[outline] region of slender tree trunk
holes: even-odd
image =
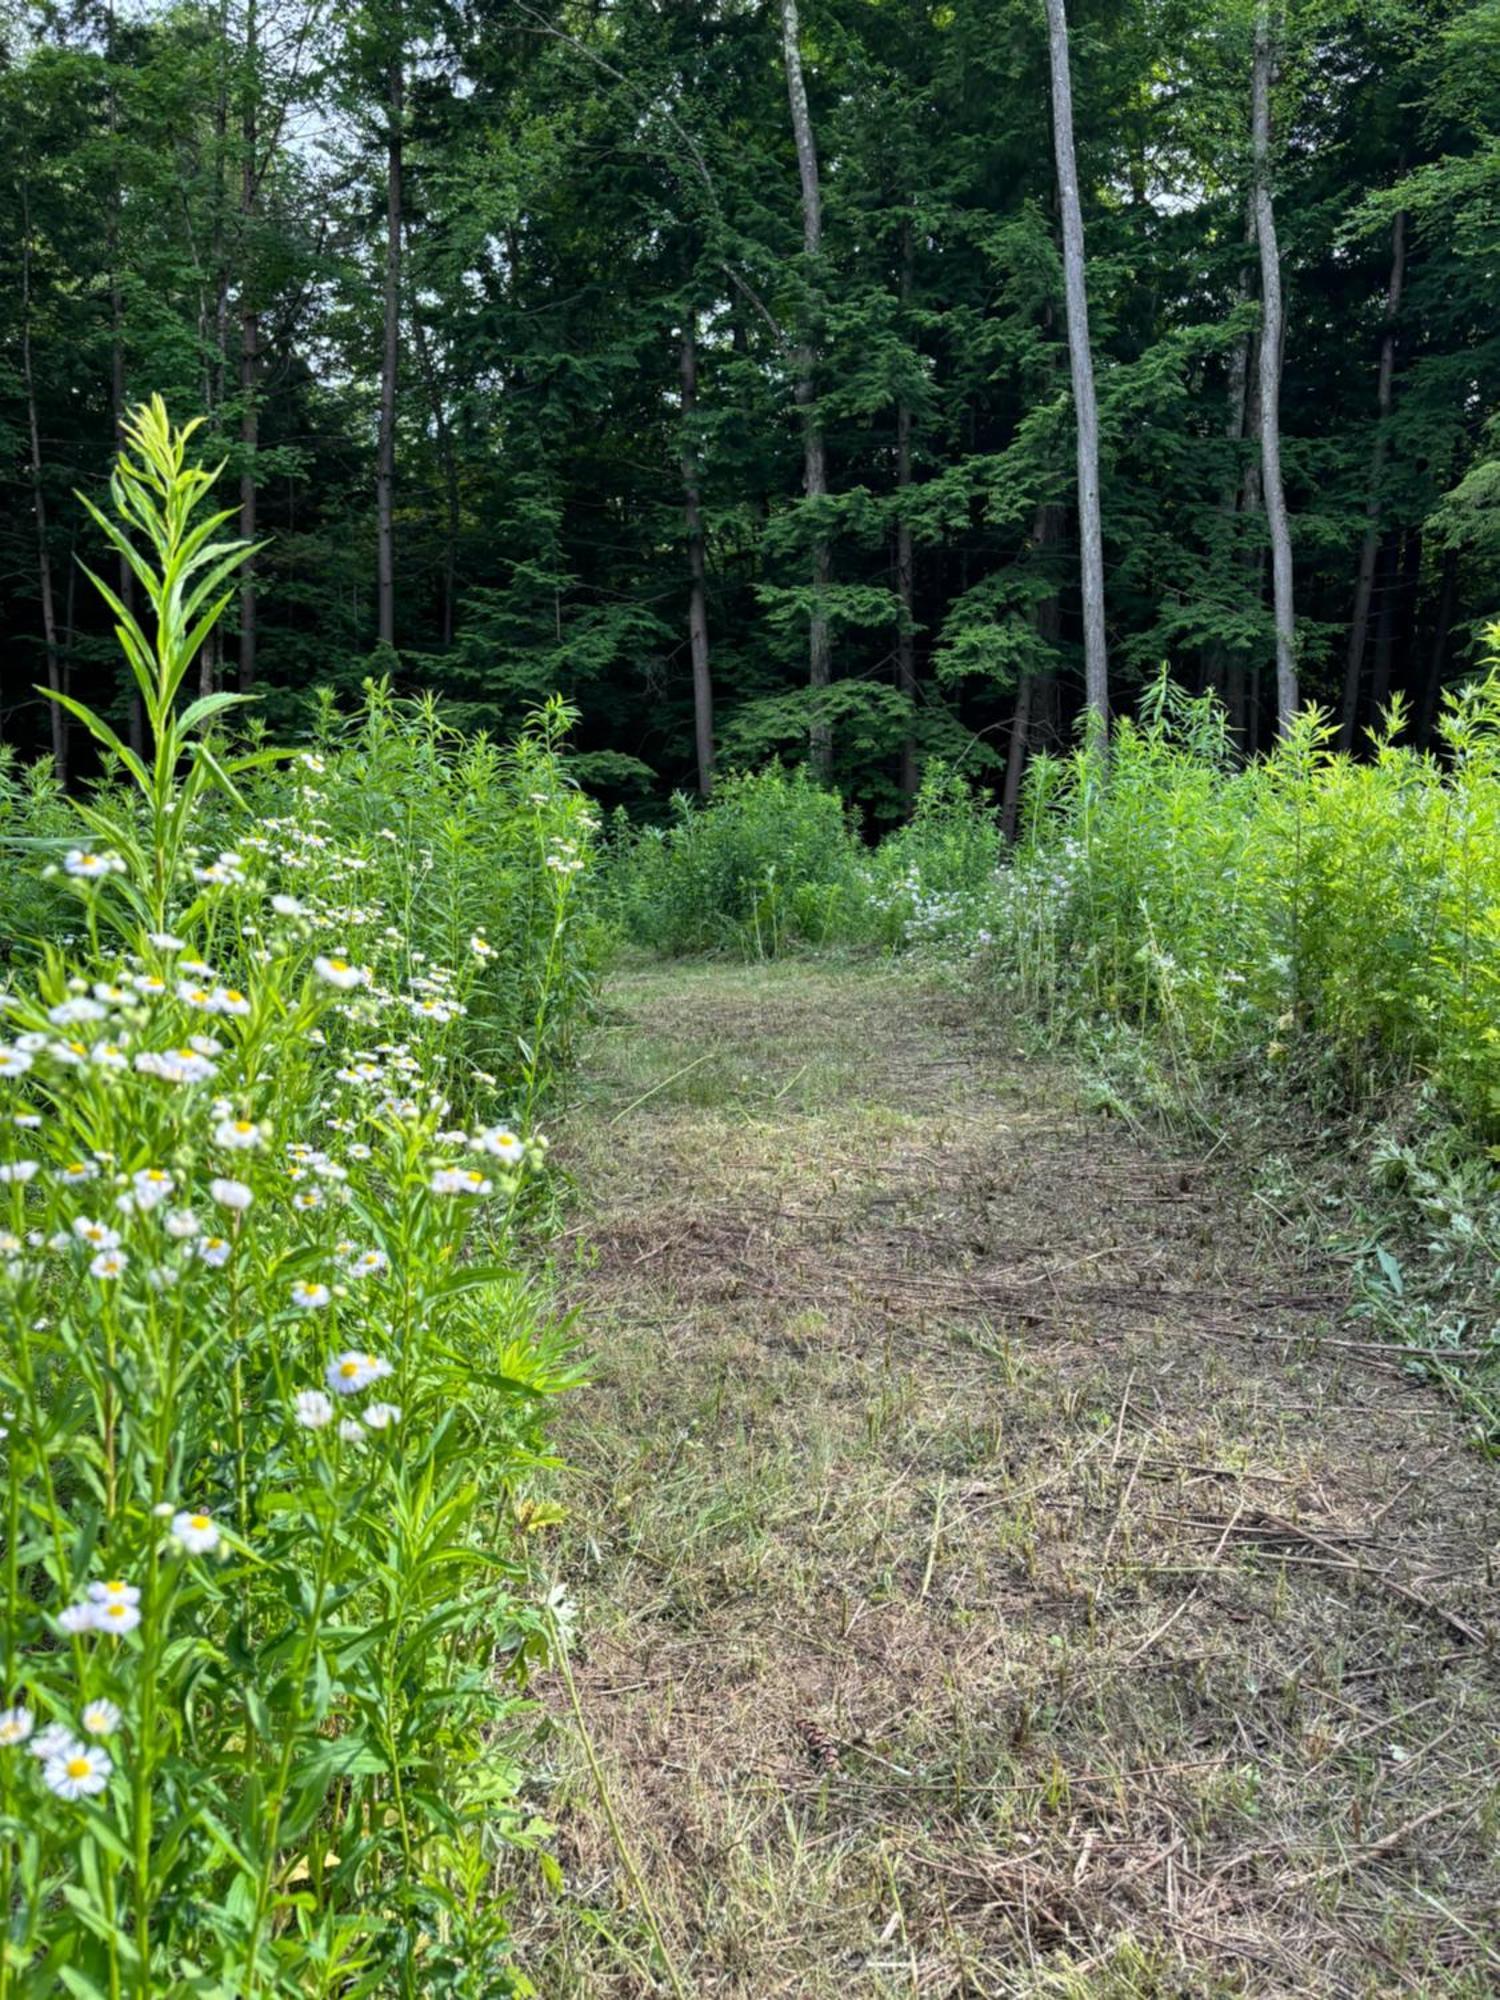
[[[1246,436],[1250,411],[1249,386],[1253,336],[1248,326],[1231,347],[1227,361],[1225,437],[1234,445],[1242,444]],[[1235,570],[1236,530],[1244,482],[1242,470],[1237,466],[1223,489],[1219,510],[1225,539],[1225,582],[1231,581]],[[1227,647],[1217,640],[1209,646],[1204,663],[1204,685],[1227,702],[1232,665]],[[1251,273],[1248,263],[1241,265],[1237,288],[1237,305],[1244,306],[1251,296]],[[1248,253],[1254,242],[1253,202],[1247,202],[1245,239]]]
[[[1072,385],[1076,416],[1078,505],[1085,654],[1085,699],[1096,728],[1107,728],[1109,710],[1102,543],[1099,490],[1098,420],[1088,319],[1085,253],[1073,131],[1072,98],[1065,0],[1047,0],[1050,69],[1057,182],[1062,225],[1065,292]]]
[[[22,223],[21,266],[21,349],[22,377],[27,405],[31,488],[37,540],[37,558],[48,689],[56,695],[62,688],[52,570],[48,541],[40,426],[32,356],[31,234],[28,190],[24,180],[21,185]],[[52,756],[57,783],[66,784],[68,773],[68,739],[65,712],[56,700],[49,702]]]
[[[258,24],[255,0],[247,6],[244,91],[242,111],[240,329],[241,463],[239,532],[242,539],[253,543],[257,532],[258,494],[258,373],[260,326],[256,295],[256,210],[258,159]],[[240,622],[238,680],[241,691],[253,689],[257,675],[258,605],[255,557],[248,556],[240,569]]]
[[[797,0],[781,0],[783,54],[801,191],[806,279],[810,292],[816,293],[821,283],[822,217],[819,168],[801,59]],[[817,778],[827,780],[832,765],[832,734],[823,694],[831,681],[831,641],[825,598],[831,579],[831,555],[827,535],[819,528],[814,535],[812,554],[813,597],[809,623],[809,682],[813,705],[809,736],[810,762]],[[810,303],[795,358],[796,382],[795,399],[802,416],[804,444],[804,488],[807,499],[816,506],[828,493],[825,441],[817,408],[818,314]]]
[[[680,350],[680,366],[683,427],[680,457],[689,576],[689,640],[693,682],[694,728],[699,794],[706,799],[712,790],[715,757],[712,680],[707,616],[705,546],[694,424],[697,398],[696,308],[689,307],[684,318]]]
[[[111,403],[116,451],[122,447],[126,396],[123,301],[119,274],[121,191],[118,155],[118,95],[116,85],[116,10],[111,3],[105,12],[106,115],[109,150],[106,246],[111,323]],[[144,706],[133,673],[127,673],[126,689],[129,745],[138,755],[143,751],[145,730]],[[117,563],[116,591],[127,610],[134,613],[134,572],[122,554]],[[68,594],[71,599],[72,585],[70,574]]]
[[[1346,661],[1338,746],[1344,752],[1352,748],[1358,716],[1358,697],[1379,544],[1382,478],[1387,448],[1387,431],[1393,398],[1396,322],[1400,309],[1404,278],[1407,219],[1405,210],[1398,212],[1392,229],[1392,258],[1386,300],[1377,383],[1377,429],[1372,451],[1365,532],[1362,543]]]
[[[1001,825],[1004,838],[1012,844],[1018,836],[1020,795],[1024,769],[1033,741],[1048,738],[1055,725],[1055,670],[1051,665],[1022,668],[1008,744],[1001,802]],[[1061,508],[1054,502],[1043,502],[1037,507],[1031,544],[1039,561],[1048,562],[1061,537]],[[1055,653],[1061,634],[1060,604],[1054,592],[1036,602],[1032,617],[1038,638]]]
[[[414,342],[432,414],[444,486],[445,518],[442,616],[442,642],[445,648],[451,647],[454,633],[458,542],[461,517],[457,459],[437,371],[422,313],[414,296],[411,318]]]
[[[918,694],[914,613],[914,547],[907,502],[912,482],[912,408],[903,397],[896,406],[897,451],[896,456],[897,505],[895,547],[895,571],[899,613],[896,654],[897,686],[908,715],[901,752],[900,789],[908,808],[916,798],[921,782],[915,730],[915,713]],[[912,292],[914,244],[910,214],[902,218],[900,295],[905,322]]]
[[[1456,607],[1458,567],[1456,554],[1451,548],[1445,550],[1435,628],[1428,660],[1416,733],[1417,747],[1425,749],[1430,745],[1437,716],[1450,634]]]
[[[399,11],[396,20],[397,45],[388,70],[387,200],[387,245],[385,266],[383,359],[381,372],[377,480],[377,571],[378,635],[383,646],[395,646],[394,507],[396,397],[398,374],[401,281],[402,187],[404,103],[404,50],[399,40],[403,32]]]
[[[1279,406],[1283,334],[1282,282],[1271,186],[1270,94],[1274,60],[1269,0],[1258,0],[1252,76],[1252,141],[1256,227],[1262,290],[1262,323],[1260,347],[1260,434],[1264,501],[1271,549],[1276,648],[1276,697],[1278,733],[1288,731],[1298,706],[1292,554],[1281,472]]]

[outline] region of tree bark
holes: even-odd
[[[1055,159],[1062,228],[1066,310],[1072,385],[1076,416],[1078,505],[1085,654],[1085,700],[1096,729],[1107,729],[1109,709],[1102,542],[1099,489],[1098,421],[1088,319],[1085,253],[1073,131],[1072,100],[1065,0],[1047,0]]]
[[[900,791],[909,808],[916,799],[921,782],[914,723],[917,695],[916,646],[914,615],[914,547],[907,505],[912,481],[912,409],[904,398],[898,399],[896,411],[897,450],[896,455],[897,514],[896,519],[895,573],[899,612],[896,655],[897,687],[909,717],[903,739],[900,770]],[[902,222],[900,292],[904,323],[912,291],[913,263],[913,235],[910,214]]]
[[[448,422],[440,383],[420,307],[414,296],[411,320],[414,342],[431,409],[444,486],[445,518],[442,618],[442,644],[450,649],[454,637],[457,561],[461,514],[458,469],[451,428]]]
[[[1347,654],[1338,744],[1340,751],[1352,749],[1357,721],[1359,690],[1379,545],[1382,477],[1387,448],[1387,431],[1393,397],[1396,322],[1400,309],[1404,278],[1407,219],[1405,210],[1397,213],[1392,228],[1392,257],[1386,298],[1377,383],[1377,430],[1372,450],[1365,531],[1362,544]]]
[[[258,24],[255,0],[249,0],[246,15],[244,94],[242,104],[240,330],[241,461],[239,535],[252,544],[257,532],[258,494],[258,372],[260,328],[255,279],[255,218],[258,178]],[[240,569],[240,620],[238,680],[241,691],[253,689],[257,675],[258,601],[254,555],[247,556]]]
[[[1226,374],[1226,403],[1225,438],[1237,446],[1246,439],[1250,412],[1250,368],[1253,345],[1252,331],[1247,327],[1229,351]],[[1236,567],[1236,524],[1240,514],[1244,483],[1243,473],[1237,466],[1223,488],[1219,509],[1225,538],[1225,583],[1232,578]],[[1204,661],[1204,685],[1228,704],[1230,679],[1235,669],[1223,642],[1212,642]],[[1237,285],[1237,306],[1245,306],[1251,295],[1251,272],[1247,261],[1241,267]],[[1247,258],[1255,239],[1253,200],[1246,202],[1245,237]],[[1243,707],[1243,673],[1239,677],[1241,703]]]
[[[388,69],[387,198],[387,243],[385,264],[383,350],[380,391],[377,479],[377,581],[378,632],[381,645],[395,647],[394,506],[396,393],[398,375],[401,271],[403,131],[404,113],[404,50],[401,45],[402,25],[399,9],[396,16],[397,44]]]
[[[807,284],[812,292],[820,285],[819,265],[822,249],[822,216],[819,168],[801,59],[797,0],[781,0],[782,43],[792,126],[799,171]],[[831,681],[831,644],[825,597],[831,580],[831,555],[827,535],[816,529],[812,549],[812,606],[809,622],[809,684],[813,703],[808,748],[813,772],[826,782],[832,765],[832,731],[823,696]],[[818,358],[817,312],[810,302],[795,357],[795,399],[802,418],[804,445],[804,492],[815,506],[828,492],[825,442],[817,409],[816,373]]]
[[[1260,430],[1263,495],[1272,557],[1273,598],[1276,641],[1276,693],[1278,733],[1286,734],[1298,708],[1292,554],[1281,467],[1279,409],[1283,332],[1282,283],[1271,186],[1270,97],[1274,59],[1269,0],[1258,0],[1252,73],[1252,144],[1256,225],[1262,292],[1262,320],[1260,350]]]
[[[1443,671],[1456,607],[1458,564],[1456,552],[1450,548],[1444,553],[1440,591],[1434,634],[1428,660],[1416,733],[1417,746],[1423,750],[1431,744],[1443,682]]]
[[[1055,670],[1049,667],[1022,668],[1007,749],[1001,804],[1001,830],[1006,841],[1013,844],[1019,833],[1020,790],[1026,763],[1033,741],[1051,728],[1055,706]],[[1032,546],[1039,559],[1046,561],[1061,537],[1061,511],[1056,502],[1041,502],[1038,507],[1033,527]],[[1061,633],[1060,606],[1055,592],[1037,601],[1032,616],[1037,635],[1047,646],[1056,649]]]
[[[21,355],[23,384],[27,403],[30,477],[37,542],[37,558],[48,690],[55,695],[62,689],[52,570],[48,540],[40,426],[33,365],[31,329],[32,318],[31,231],[28,189],[24,179],[21,184],[22,228],[21,261]],[[66,713],[56,699],[48,702],[54,774],[60,786],[66,784],[68,775],[68,738]]]
[[[694,424],[697,396],[696,309],[690,307],[685,315],[680,346],[680,362],[683,429],[680,459],[689,575],[689,640],[693,682],[694,728],[699,794],[706,799],[712,790],[715,757],[712,680],[706,598],[705,545]]]

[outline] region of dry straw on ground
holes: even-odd
[[[1449,1408],[1336,1325],[1340,1273],[1303,1262],[1224,1164],[1168,1157],[1079,1107],[1067,1073],[1006,1052],[1004,1031],[908,973],[707,967],[635,974],[618,983],[564,1147],[583,1191],[578,1282],[598,1370],[562,1427],[572,1519],[554,1556],[583,1613],[576,1678],[599,1755],[688,1990],[738,2000],[850,2000],[850,1996],[1490,1994],[1500,1988],[1500,1672],[1493,1645],[1500,1474],[1466,1450]],[[552,1745],[564,1893],[517,1892],[522,1948],[548,2000],[603,2000],[664,1990],[558,1693]]]

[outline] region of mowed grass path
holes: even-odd
[[[657,968],[616,979],[559,1147],[581,1190],[573,1286],[597,1366],[560,1425],[571,1517],[554,1557],[581,1611],[577,1688],[609,1785],[689,1992],[754,2000],[897,1995],[1488,1995],[1500,1989],[1500,1668],[1484,1633],[1496,1623],[1500,1471],[1466,1449],[1451,1408],[1351,1341],[1337,1268],[1308,1262],[1227,1164],[1170,1155],[1080,1104],[1076,1077],[1008,1048],[1006,1028],[911,972],[788,966]],[[664,1992],[558,1686],[548,1685],[564,1894],[523,1894],[515,1912],[526,1960],[548,2000]]]

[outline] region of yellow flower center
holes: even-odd
[[[123,1601],[114,1601],[105,1606],[106,1616],[113,1618],[118,1618],[124,1616],[128,1608]]]
[[[210,1526],[210,1517],[202,1514],[190,1516],[190,1525],[195,1531],[200,1531]]]
[[[343,1379],[353,1379],[360,1371],[360,1363],[356,1360],[349,1360],[341,1363],[339,1372]]]
[[[104,1585],[105,1591],[112,1597],[122,1596],[127,1586],[122,1580],[111,1580]]]
[[[66,1767],[67,1774],[71,1779],[78,1780],[84,1779],[90,1775],[92,1768],[91,1760],[86,1756],[76,1756],[68,1759]]]
[[[235,1131],[242,1134],[251,1132],[254,1129],[253,1122],[245,1120],[235,1121]]]
[[[348,969],[348,962],[338,958],[334,958],[329,961],[330,969],[341,973]]]

